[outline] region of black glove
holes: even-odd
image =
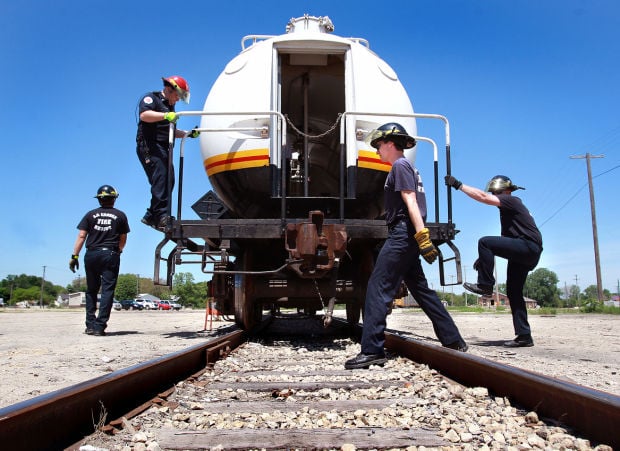
[[[476,259],[473,264],[473,268],[474,270],[479,271],[479,263],[480,265],[479,259]]]
[[[72,272],[75,273],[76,269],[79,269],[79,264],[78,255],[72,255],[69,263],[69,267]]]
[[[444,178],[446,186],[450,186],[457,190],[461,188],[462,184],[463,183],[451,175],[448,175]]]

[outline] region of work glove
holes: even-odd
[[[196,138],[200,135],[200,131],[196,129],[198,128],[197,127],[193,127],[195,128],[188,134],[188,137],[192,138]]]
[[[463,183],[451,175],[447,175],[444,179],[447,186],[450,186],[457,190],[461,189],[462,184]]]
[[[430,239],[430,232],[428,228],[424,228],[414,235],[422,256],[430,265],[434,262],[438,255],[438,251]]]
[[[174,112],[168,112],[164,113],[164,119],[170,122],[176,122],[178,119],[178,115]]]
[[[78,255],[72,255],[69,263],[69,267],[72,272],[75,273],[76,269],[79,269],[79,264]]]

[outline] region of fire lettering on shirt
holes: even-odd
[[[100,231],[108,231],[112,229],[112,221],[117,219],[117,215],[112,213],[105,212],[94,213],[93,218],[96,219],[96,224],[94,225],[94,229]]]

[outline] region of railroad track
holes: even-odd
[[[0,410],[0,437],[5,449],[52,450],[74,448],[100,424],[105,430],[133,428],[127,419],[148,410],[154,403],[172,408],[187,405],[201,413],[203,422],[212,422],[213,427],[197,431],[171,429],[159,430],[158,438],[163,449],[206,449],[219,442],[226,448],[243,449],[268,443],[274,448],[290,446],[326,448],[348,442],[361,446],[394,448],[416,444],[430,447],[454,444],[449,437],[436,434],[437,424],[416,420],[417,427],[396,421],[390,426],[367,425],[364,413],[401,408],[411,411],[420,401],[424,386],[401,375],[425,374],[426,378],[435,379],[435,371],[430,375],[418,365],[426,365],[447,378],[467,387],[486,387],[493,397],[510,400],[511,404],[567,426],[589,440],[619,448],[620,442],[616,430],[620,420],[620,397],[421,342],[408,339],[392,333],[387,335],[386,348],[395,357],[380,371],[343,371],[342,356],[330,357],[330,342],[342,346],[341,338],[331,338],[321,343],[324,349],[314,353],[324,365],[319,368],[297,368],[300,358],[260,356],[262,364],[249,363],[255,369],[204,371],[217,365],[231,365],[231,359],[215,363],[243,344],[238,353],[258,356],[260,351],[245,332],[231,328],[226,333],[203,344],[5,408]],[[274,426],[254,429],[239,427],[215,428],[215,419],[225,414],[260,415],[269,423],[269,411],[289,409],[289,415],[303,416],[300,412],[332,412],[315,417],[312,431],[302,427],[282,431]],[[321,390],[336,392],[367,391],[373,389],[393,393],[385,399],[362,395],[347,399],[321,400]],[[210,395],[200,394],[202,402],[183,398],[183,386],[190,390],[209,390]],[[447,382],[439,382],[438,392],[456,393]],[[299,398],[302,394],[306,405],[288,402],[290,397]],[[354,417],[343,420],[335,412],[348,412]],[[457,398],[468,398],[470,392],[460,392]],[[349,330],[343,324],[335,321],[340,330]],[[354,422],[362,422],[352,429],[348,421]],[[313,380],[319,374],[328,378]],[[292,370],[283,371],[281,364]],[[352,332],[359,334],[359,327]]]

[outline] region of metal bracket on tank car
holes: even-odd
[[[336,260],[342,257],[346,251],[347,236],[346,227],[341,224],[324,224],[324,212],[317,210],[309,211],[309,221],[287,224],[285,234],[285,248],[289,253],[291,260],[288,267],[296,272],[301,278],[321,278],[334,267]]]
[[[452,241],[458,232],[455,227],[454,223],[450,222],[446,223],[426,223],[431,235],[431,239],[437,248],[439,253],[439,264],[440,284],[443,286],[447,286],[460,285],[462,282],[462,268],[460,251]],[[454,260],[456,268],[456,282],[446,283],[445,276],[445,264]],[[445,258],[440,247],[441,244],[447,244],[452,251],[453,255],[452,257]]]

